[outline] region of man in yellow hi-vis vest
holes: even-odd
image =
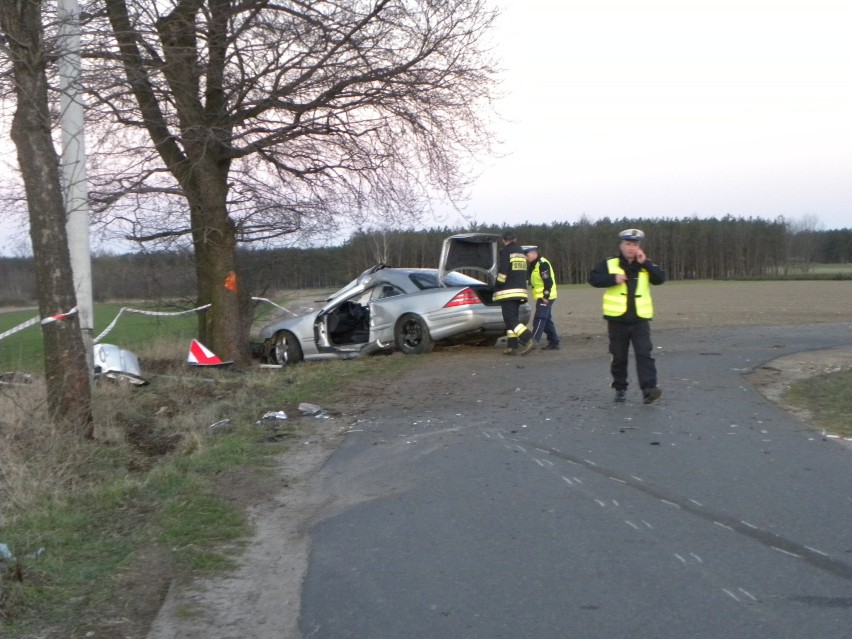
[[[636,363],[637,374],[645,405],[660,399],[661,393],[657,381],[657,376],[650,331],[650,321],[653,317],[653,305],[649,286],[665,283],[666,273],[646,256],[642,248],[644,233],[638,229],[627,229],[619,234],[620,254],[603,261],[591,271],[588,281],[592,286],[606,289],[603,298],[603,315],[608,324],[609,350],[612,357],[611,363],[612,387],[615,391],[615,402],[623,402],[628,384],[628,352],[632,342]]]
[[[538,246],[523,246],[528,264],[529,280],[535,302],[535,313],[533,321],[533,338],[539,344],[543,336],[547,336],[547,344],[541,350],[560,350],[560,340],[552,316],[553,306],[557,298],[557,288],[554,269],[550,261],[540,255]]]

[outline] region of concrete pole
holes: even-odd
[[[59,36],[60,119],[62,148],[61,159],[61,171],[65,196],[66,225],[80,324],[90,370],[93,374],[93,301],[90,244],[90,214],[89,210],[84,129],[84,108],[82,100],[81,73],[81,47],[80,10],[77,0],[58,0]]]

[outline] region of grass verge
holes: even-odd
[[[852,413],[852,370],[847,370],[819,375],[793,383],[784,396],[784,401],[809,412],[813,418],[814,426],[825,430],[829,433],[852,438],[852,423],[849,418]]]
[[[146,388],[104,383],[95,389],[96,441],[82,443],[48,426],[35,389],[0,389],[0,543],[6,544],[15,559],[0,561],[0,635],[9,639],[29,637],[142,636],[172,579],[231,567],[250,531],[245,514],[249,499],[262,500],[282,487],[274,469],[276,460],[311,422],[294,418],[298,402],[310,402],[334,410],[335,403],[352,403],[344,395],[354,384],[391,378],[415,363],[417,358],[398,356],[301,364],[291,369],[237,373],[180,368],[160,372]],[[292,419],[270,424],[256,423],[265,412],[283,409]],[[222,432],[212,432],[210,425],[229,419]]]

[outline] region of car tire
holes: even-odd
[[[395,328],[395,344],[397,349],[405,354],[424,354],[432,351],[434,344],[427,326],[425,322],[420,316],[408,313],[402,316],[398,321]]]
[[[294,334],[288,331],[280,331],[274,335],[271,347],[268,355],[268,359],[271,364],[285,366],[294,364],[303,360],[303,354],[301,348]]]

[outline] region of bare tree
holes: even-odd
[[[33,0],[0,3],[0,26],[4,39],[2,51],[10,58],[16,105],[10,134],[16,146],[28,204],[32,244],[39,295],[39,309],[42,317],[52,317],[76,307],[74,286],[66,233],[66,221],[59,171],[59,161],[51,136],[53,122],[49,110],[47,68],[49,57],[43,34],[41,1]],[[93,435],[89,370],[77,315],[71,315],[68,319],[42,324],[48,406],[51,417],[88,438]]]
[[[92,64],[90,106],[122,126],[100,137],[101,148],[122,149],[123,155],[93,160],[91,192],[113,211],[134,211],[123,216],[138,241],[159,241],[189,236],[194,247],[200,303],[213,303],[200,324],[200,336],[225,358],[243,361],[247,358],[248,292],[242,289],[235,249],[239,242],[268,242],[284,236],[331,229],[342,220],[414,222],[429,210],[430,196],[460,201],[470,181],[462,168],[468,158],[489,150],[488,119],[496,85],[494,62],[489,58],[486,38],[496,14],[484,0],[350,0],[307,2],[299,0],[103,0],[91,3]],[[97,28],[99,5],[105,7],[112,42]],[[146,132],[153,144],[144,149],[128,127]],[[127,88],[116,86],[114,64],[120,64]]]

